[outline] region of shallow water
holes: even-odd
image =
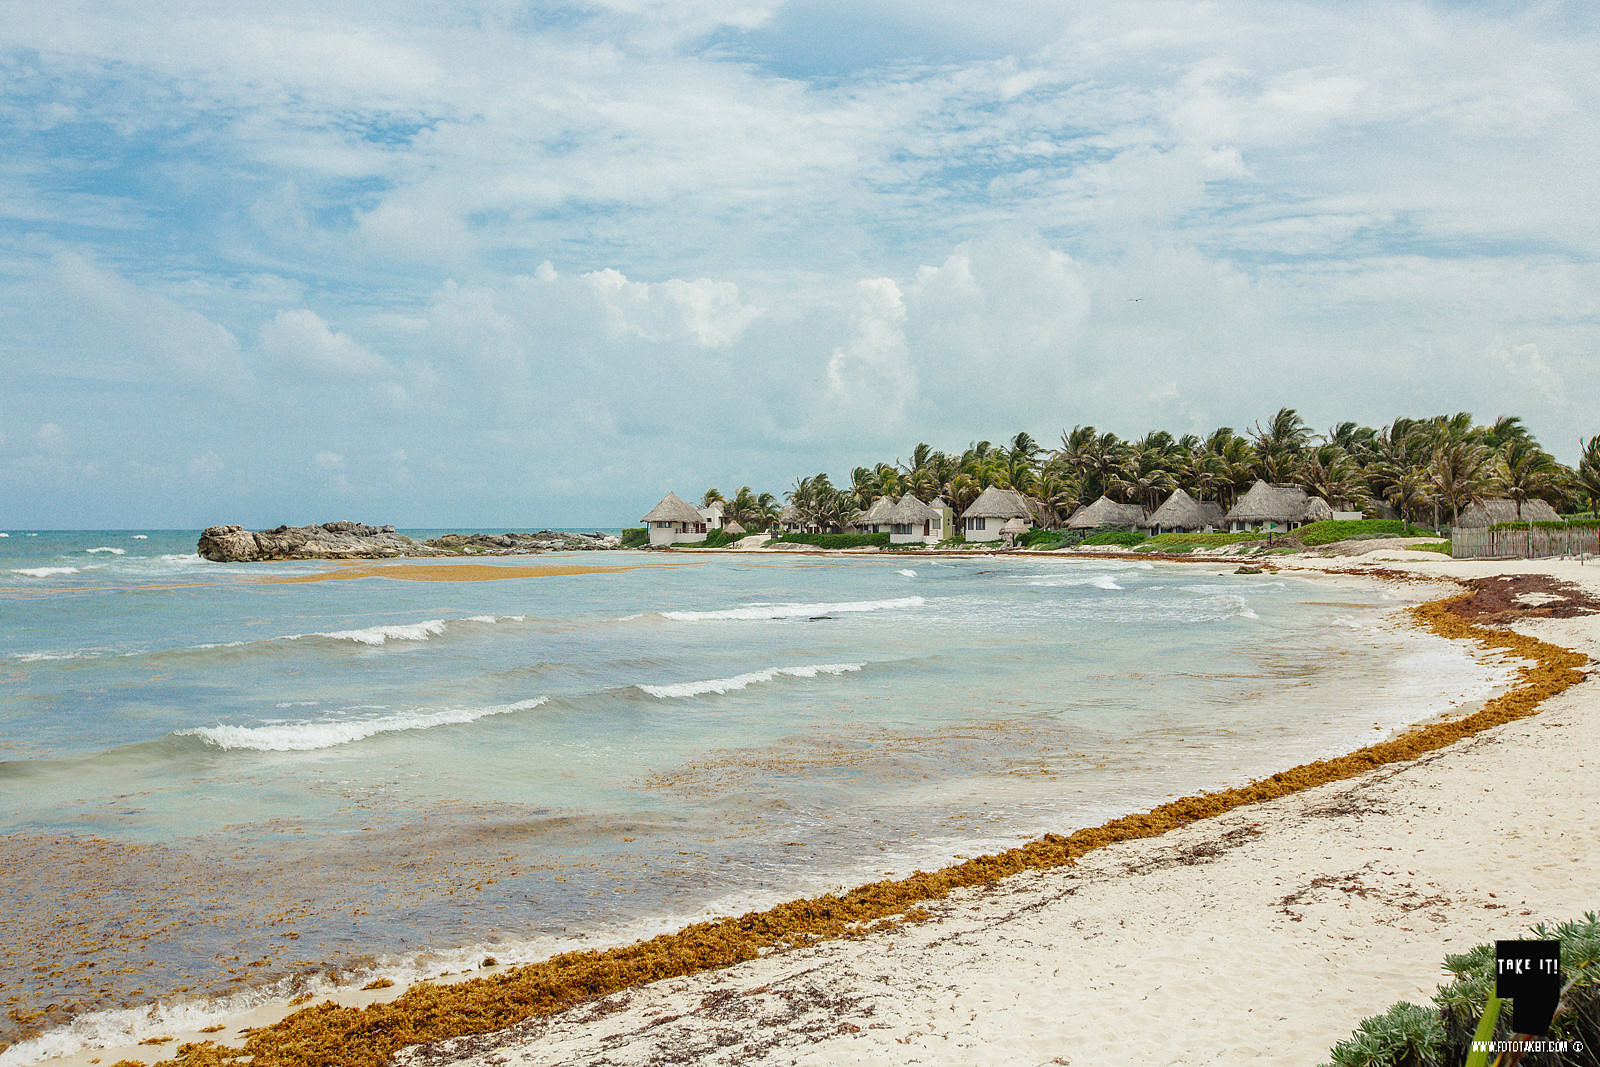
[[[107,1010],[233,992],[233,1003],[290,990],[312,973],[420,975],[469,964],[489,951],[505,962],[537,956],[565,937],[617,938],[976,854],[1343,751],[1492,691],[1507,673],[1444,641],[1384,622],[1397,603],[1383,594],[1195,565],[995,558],[715,556],[585,553],[503,563],[520,576],[496,581],[272,580],[336,569],[326,564],[215,565],[192,556],[195,533],[12,533],[0,543],[0,911],[9,917],[0,966],[8,1041],[79,1019],[78,1030],[0,1054],[0,1063],[17,1063],[131,1020]]]

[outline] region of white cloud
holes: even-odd
[[[281,368],[309,370],[331,377],[359,377],[391,373],[392,369],[384,359],[342,332],[335,331],[316,313],[306,309],[282,310],[262,327],[260,343],[263,354]]]
[[[345,462],[343,456],[331,451],[320,451],[313,457],[313,465],[320,470],[334,471],[343,469]]]
[[[857,285],[857,305],[852,318],[852,335],[847,344],[835,349],[827,363],[827,399],[831,418],[841,423],[870,419],[878,430],[898,429],[916,395],[917,383],[903,329],[908,314],[897,283],[887,278],[862,279]]]
[[[620,271],[608,268],[582,275],[605,315],[608,330],[615,338],[630,335],[658,343],[688,336],[704,348],[725,348],[733,344],[764,309],[741,303],[737,284],[701,278],[692,280],[672,279],[658,283],[631,282]]]

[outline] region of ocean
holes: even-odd
[[[1490,694],[1508,682],[1511,668],[1397,623],[1395,594],[1273,574],[1239,575],[1223,564],[1032,558],[591,552],[473,561],[472,581],[448,580],[456,561],[397,563],[363,578],[326,563],[212,564],[194,555],[197,531],[8,532],[0,540],[0,942],[0,1066],[161,1033],[330,985],[413,979],[646,937],[700,919],[941,865],[1352,749]]]

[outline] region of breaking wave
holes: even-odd
[[[89,554],[108,554],[120,556],[125,554],[126,550],[122,548],[107,546],[100,546],[84,550]]]
[[[820,675],[837,676],[861,670],[865,663],[850,664],[823,664],[794,667],[771,668],[726,678],[687,682],[658,686],[639,684],[635,688],[658,698],[687,698],[711,693],[722,694],[743,689],[751,685],[771,681],[781,676],[801,678],[814,678]]]
[[[173,736],[194,737],[213,747],[225,750],[247,750],[267,752],[314,751],[359,741],[383,733],[425,730],[440,726],[467,724],[487,717],[534,709],[547,702],[547,696],[508,704],[476,708],[459,708],[428,712],[408,711],[391,715],[334,722],[304,722],[250,727],[222,725],[173,731]]]
[[[73,574],[80,573],[77,567],[63,566],[48,567],[24,568],[11,569],[11,573],[28,577],[43,578],[58,575]]]

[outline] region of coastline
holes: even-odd
[[[1045,840],[1043,848],[1028,847],[1034,853],[1026,857],[1015,857],[998,865],[987,863],[982,871],[971,870],[973,864],[966,864],[967,872],[949,879],[947,884],[922,887],[936,891],[919,897],[899,890],[878,894],[879,899],[851,902],[865,906],[865,910],[841,909],[830,902],[827,908],[818,909],[817,902],[797,902],[809,913],[803,922],[796,922],[793,913],[778,914],[782,908],[764,914],[772,919],[765,924],[770,935],[779,926],[777,941],[786,938],[791,944],[807,938],[792,936],[799,932],[845,933],[851,921],[891,925],[895,915],[905,911],[908,906],[924,908],[932,915],[933,921],[893,926],[864,940],[850,939],[825,942],[819,945],[786,948],[758,961],[742,964],[730,970],[709,972],[686,978],[676,978],[658,986],[631,989],[607,1000],[623,999],[638,1007],[619,1008],[615,1013],[618,1026],[625,1026],[630,1018],[635,1025],[630,1028],[639,1031],[637,1048],[622,1057],[626,1061],[651,1062],[653,1041],[670,1037],[672,1042],[693,1041],[696,1033],[720,1035],[719,1040],[739,1031],[736,1025],[730,1029],[728,1011],[680,1011],[657,1007],[668,1015],[683,1016],[674,1026],[657,1025],[662,1017],[658,1014],[651,1016],[652,1008],[638,1005],[655,1004],[658,999],[683,995],[693,997],[693,990],[704,989],[716,991],[728,982],[741,983],[745,973],[766,973],[771,968],[804,968],[826,965],[830,972],[825,984],[831,989],[838,985],[833,970],[842,967],[848,970],[864,963],[870,968],[882,969],[884,962],[881,953],[898,951],[932,937],[930,944],[947,944],[950,940],[937,932],[952,923],[959,923],[967,908],[976,907],[981,910],[999,908],[1001,912],[983,922],[999,922],[998,930],[1005,931],[1005,908],[1015,906],[1018,894],[1043,894],[1047,897],[1061,898],[1080,895],[1079,882],[1086,878],[1093,883],[1094,873],[1108,863],[1128,862],[1119,858],[1130,849],[1136,852],[1153,849],[1157,855],[1173,849],[1201,849],[1195,855],[1209,857],[1214,852],[1218,855],[1237,853],[1247,855],[1256,851],[1255,839],[1276,832],[1278,823],[1293,819],[1276,811],[1274,807],[1307,795],[1293,791],[1305,788],[1306,783],[1302,777],[1283,783],[1293,795],[1277,800],[1261,800],[1259,796],[1249,798],[1254,805],[1180,829],[1172,829],[1169,824],[1193,817],[1205,817],[1217,808],[1217,798],[1225,794],[1207,794],[1200,811],[1179,813],[1183,818],[1172,818],[1174,812],[1167,812],[1165,818],[1148,813],[1115,822],[1125,824],[1110,836],[1125,839],[1092,852],[1081,846],[1088,844],[1101,845],[1101,840],[1091,841],[1077,833],[1078,845],[1062,844],[1074,839]],[[580,1007],[539,1023],[525,1024],[520,1040],[531,1040],[532,1030],[544,1033],[526,1053],[530,1062],[548,1062],[553,1059],[580,1062],[591,1054],[579,1051],[584,1034],[595,1041],[612,1042],[604,1047],[622,1053],[616,1046],[617,1037],[614,1026],[598,1022],[601,1014],[594,1008],[595,1001],[589,1008]],[[831,1039],[865,1041],[866,1045],[834,1048],[833,1057],[901,1062],[909,1051],[899,1039],[907,1036],[902,1025],[875,1024],[864,1018],[854,1020],[842,1018],[835,1025],[840,1032]],[[816,1011],[800,1012],[788,1025],[762,1016],[761,1012],[743,1014],[749,1028],[744,1039],[755,1042],[785,1062],[804,1062],[804,1060],[783,1058],[801,1052],[800,1048],[789,1048],[787,1043],[802,1045],[808,1049],[820,1037],[814,1026]],[[1283,557],[1273,557],[1270,564],[1298,570],[1303,564],[1320,573],[1355,574],[1365,579],[1402,577],[1386,561],[1358,559],[1341,568],[1323,566],[1324,560],[1296,560],[1291,564]],[[1077,1004],[1078,992],[1066,997],[1059,992],[1053,993],[1049,982],[1042,983],[1035,977],[1027,982],[1006,987],[1004,981],[989,1000],[994,1001],[1017,995],[1026,989],[1030,995],[1019,997],[1019,1005],[1034,1000],[1053,1001],[1063,1014],[1085,1017],[1078,1011],[1064,1011],[1068,1002]],[[867,981],[868,990],[862,994],[861,1004],[888,999],[895,1003],[895,1015],[903,1020],[920,1011],[926,998],[914,981],[902,991],[907,997],[874,986]],[[1357,1014],[1345,1018],[1322,1002],[1316,1010],[1322,1015],[1334,1019],[1332,1038],[1305,1055],[1322,1057],[1332,1041],[1347,1035],[1360,1016],[1383,1010],[1395,997],[1391,996],[1357,1009]],[[700,934],[712,936],[696,950],[698,963],[716,966],[732,960],[716,952],[728,950],[725,934],[701,929]],[[1456,951],[1461,946],[1456,943],[1426,954],[1428,958],[1416,976],[1424,991],[1431,989],[1442,951]],[[1555,636],[1572,640],[1586,634],[1590,652],[1596,651],[1593,631],[1579,620],[1563,620]],[[983,971],[978,962],[990,956],[990,947],[976,950],[976,958],[956,964],[944,964],[925,973],[941,973],[950,970],[977,975]],[[996,1004],[993,1013],[986,1011],[974,1013],[964,1032],[977,1033],[990,1024],[984,1021],[991,1013],[995,1018],[1014,1017],[1017,1007]],[[1435,556],[1426,568],[1414,567],[1408,559],[1403,564],[1408,572],[1422,578],[1448,577],[1440,574],[1417,574],[1420,570],[1460,572],[1463,565]],[[1057,865],[1063,859],[1076,861],[1072,867],[1058,867],[1046,873],[1029,873],[1017,874],[1003,882],[995,883],[994,878],[1010,872],[1003,869],[1014,864],[1022,868]],[[1077,958],[1082,945],[1070,935],[1058,943],[1058,963],[1069,958]],[[951,1063],[969,1061],[975,1054],[971,1045],[947,1046],[948,1051],[943,1054]],[[1419,763],[1398,764],[1402,770],[1429,764],[1474,742],[1466,742],[1424,757]],[[647,965],[645,977],[659,977],[675,973],[670,962],[664,966],[659,958]],[[1229,828],[1230,820],[1236,822],[1242,818],[1247,822],[1265,821],[1269,828],[1244,834],[1236,826]],[[516,1049],[490,1044],[498,1039],[482,1038],[466,1041],[497,1049],[495,1056],[517,1056]],[[579,1043],[570,1048],[560,1043],[561,1052],[545,1045],[554,1033],[572,1031],[559,1041],[575,1040]],[[330,1006],[319,1010],[324,1024],[350,1023]],[[1372,772],[1365,776],[1348,780],[1340,787],[1317,786],[1311,791],[1335,789],[1356,790]],[[1042,898],[1027,905],[1020,914],[1050,910],[1052,906]],[[1515,936],[1522,928],[1506,929],[1502,924],[1486,936]],[[1107,1047],[1126,1051],[1129,1046],[1122,1042],[1130,1036],[1119,1028],[1116,1035],[1118,1042]],[[733,945],[734,958],[757,954],[747,945]],[[424,1005],[420,1002],[405,1005],[398,1014],[412,1014]],[[1268,1048],[1264,1052],[1268,1059],[1283,1055],[1284,1048]],[[1554,914],[1538,914],[1537,919],[1559,919],[1569,917],[1565,912]],[[1139,959],[1123,959],[1115,966],[1125,969],[1138,963]],[[930,1046],[922,1050],[922,1055],[937,1060],[940,1054]],[[594,1023],[586,1027],[577,1024],[574,1019],[594,1016]],[[886,1031],[895,1033],[895,1040],[887,1043],[878,1040]],[[1177,860],[1176,864],[1187,869],[1201,860]],[[588,991],[592,993],[605,993],[610,990],[602,983]],[[159,1047],[138,1050],[148,1056],[162,1052]],[[445,1005],[452,998],[447,997],[429,1007],[430,1011]],[[1217,564],[1229,562],[1211,556],[1202,562]],[[1461,943],[1475,943],[1484,936],[1474,934]],[[1540,565],[1535,563],[1510,565],[1523,570]],[[1487,566],[1503,572],[1511,568],[1503,564]],[[1379,775],[1401,775],[1392,767]],[[103,1051],[100,1058],[114,1057],[115,1052]],[[1164,831],[1164,835],[1150,840],[1139,840]],[[749,988],[754,989],[769,983],[751,982]],[[1072,884],[1071,888],[1063,889],[1060,882],[1064,879]],[[642,1021],[647,1015],[655,1021],[646,1026]],[[1168,1052],[1152,1052],[1150,1056],[1167,1056]],[[690,993],[673,992],[680,985]],[[373,993],[362,999],[376,999],[379,994]],[[827,1050],[832,1040],[817,1047]],[[1540,695],[1528,694],[1535,704]],[[1082,917],[1078,916],[1071,921],[1081,925]],[[1487,913],[1495,906],[1491,903],[1484,906]],[[816,914],[819,910],[831,912],[820,917]],[[1474,571],[1482,570],[1484,565],[1471,566]],[[952,868],[935,876],[948,876]],[[756,1007],[757,996],[747,1007]],[[702,998],[713,996],[710,992],[702,992]],[[1103,939],[1103,931],[1091,940]],[[1509,728],[1494,727],[1491,733]],[[944,1039],[947,1043],[951,1038],[947,1030]],[[432,1036],[419,1030],[417,1036]],[[503,975],[491,980],[501,983]],[[1196,888],[1190,887],[1184,892],[1193,893]],[[1197,1050],[1191,1049],[1189,1055],[1197,1055]],[[1009,1029],[1016,1029],[1014,1018]],[[1578,906],[1574,914],[1586,909]],[[1523,925],[1536,919],[1528,917]],[[1585,583],[1592,589],[1596,582]],[[720,994],[712,999],[725,1000]],[[429,1001],[438,1000],[430,993]],[[739,1046],[729,1044],[735,1052]],[[954,937],[953,929],[945,930]],[[1251,813],[1247,819],[1241,812]],[[1362,900],[1371,894],[1362,893]],[[1413,997],[1423,995],[1414,991]],[[197,1039],[193,1036],[179,1040]],[[1222,838],[1213,840],[1221,832]],[[1350,816],[1358,821],[1361,816]]]

